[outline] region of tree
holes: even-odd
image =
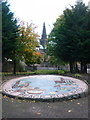
[[[81,64],[81,70],[82,72],[86,72],[87,68],[87,63],[89,63],[90,61],[90,48],[89,50],[90,44],[90,29],[88,29],[90,25],[89,26],[90,15],[89,15],[90,13],[87,6],[85,6],[85,5],[82,1],[78,1],[74,8],[73,9],[74,13],[73,13],[74,15],[72,16],[76,16],[73,18],[77,17],[78,19],[74,22],[77,24],[73,26],[76,31],[75,34],[76,32],[77,38],[77,49],[76,47],[77,51],[77,55],[78,55],[76,60],[80,62]]]
[[[39,46],[38,37],[40,36],[36,33],[35,32],[35,28],[36,28],[32,22],[29,26],[28,22],[26,25],[25,22],[21,22],[21,24],[19,28],[19,34],[18,41],[19,45],[17,46],[19,46],[17,50],[17,54],[19,57],[19,58],[24,60],[26,64],[30,65],[31,64],[39,63],[41,60],[41,54],[37,52],[36,51],[36,47]]]
[[[34,64],[32,65],[36,64],[40,64],[42,61],[42,54],[39,52],[34,51],[31,57],[29,56],[27,56],[28,59],[25,59],[26,64],[31,65],[29,64]],[[30,57],[31,58],[29,58],[29,57]]]
[[[53,29],[50,35],[50,38],[53,44],[53,46],[50,42],[49,46],[50,44],[49,50],[50,48],[52,52],[49,54],[53,53],[54,56],[58,58],[64,60],[62,61],[69,62],[70,64],[70,70],[71,72],[75,71],[75,65],[77,61],[84,63],[84,67],[87,62],[90,62],[90,53],[89,55],[90,48],[89,50],[90,44],[90,33],[89,35],[90,28],[89,30],[87,29],[89,22],[90,17],[88,13],[88,9],[82,1],[78,1],[75,6],[71,6],[71,9],[68,9],[64,10],[63,15],[62,15],[57,19]]]
[[[46,52],[46,55],[47,55],[47,60],[49,63],[53,65],[59,66],[59,65],[65,65],[65,62],[58,56],[58,51],[57,51],[57,43],[56,42],[55,34],[54,34],[56,30],[56,28],[55,28],[55,31],[52,31],[51,34],[49,35],[49,38],[48,37],[47,52]],[[54,29],[53,30],[54,30]]]
[[[18,28],[17,21],[14,17],[14,14],[10,11],[9,6],[7,2],[2,2],[2,61],[4,66],[4,62],[6,58],[6,60],[11,59],[14,61],[14,64],[15,62],[15,51],[17,48],[17,38],[16,40],[17,36]],[[15,69],[15,64],[14,65],[14,71]]]

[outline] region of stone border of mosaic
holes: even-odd
[[[17,80],[15,79],[19,80],[23,78],[27,78],[29,76],[25,77],[22,77],[9,80],[7,82],[3,83],[1,87],[2,87],[2,91],[1,89],[2,94],[10,97],[22,99],[38,100],[41,101],[58,101],[63,100],[74,99],[88,96],[89,92],[89,86],[87,82],[85,81],[80,80],[75,78],[69,77],[70,78],[77,80],[82,81],[82,82],[87,84],[87,89],[86,87],[83,92],[83,89],[82,92],[78,93],[76,91],[76,94],[74,90],[74,93],[70,94],[69,93],[67,94],[56,95],[52,96],[53,95],[48,95],[44,96],[40,95],[38,97],[35,95],[30,95],[29,97],[25,97],[12,95],[9,94],[4,91],[3,90],[3,86],[8,82],[13,80]],[[59,76],[61,77],[66,77],[64,76]],[[56,75],[58,76],[60,75]]]

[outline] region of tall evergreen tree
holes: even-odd
[[[2,2],[2,56],[3,66],[4,64],[4,60],[7,59],[5,60],[12,59],[14,63],[14,74],[15,72],[15,51],[17,47],[17,38],[16,40],[17,36],[18,26],[17,25],[17,21],[18,20],[14,19],[14,14],[10,11],[9,6],[7,2]]]
[[[64,61],[69,62],[70,64],[70,70],[72,73],[75,69],[75,65],[74,63],[78,61],[82,63],[83,65],[82,70],[86,70],[85,69],[86,64],[90,62],[89,59],[90,61],[90,36],[89,21],[90,17],[89,13],[90,13],[88,9],[82,1],[78,1],[75,6],[71,6],[71,9],[66,9],[63,13],[63,15],[59,17],[54,25],[54,27],[51,33],[52,40],[54,44],[52,45],[54,45],[53,49],[54,47],[52,54],[53,52],[55,56],[58,57]],[[49,48],[51,49],[50,46]]]

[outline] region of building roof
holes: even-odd
[[[45,48],[41,45],[40,44],[40,49],[44,49]]]

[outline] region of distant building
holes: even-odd
[[[40,49],[43,49],[43,52],[47,51],[46,50],[47,38],[46,30],[45,23],[44,21],[43,25],[43,29],[42,34],[40,41]]]
[[[88,3],[88,7],[90,10],[90,0]]]
[[[45,61],[45,56],[44,58],[46,51],[47,39],[46,29],[45,24],[45,23],[44,21],[43,26],[42,35],[40,40],[40,44],[39,51],[43,56],[43,64]]]

